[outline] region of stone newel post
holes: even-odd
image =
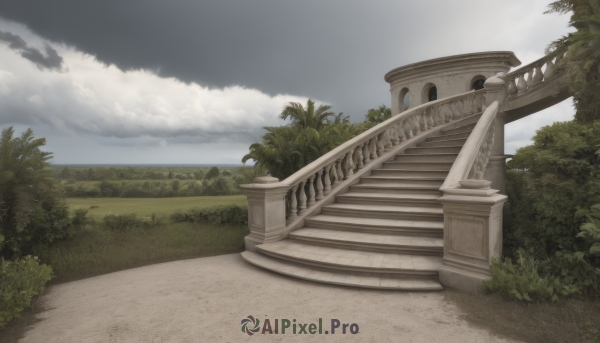
[[[249,235],[245,237],[245,248],[250,251],[256,251],[255,246],[259,244],[277,241],[283,239],[286,222],[285,213],[286,215],[285,198],[289,187],[277,184],[280,182],[277,178],[268,176],[264,177],[258,177],[254,179],[252,184],[240,185],[242,192],[247,196],[248,202],[248,223],[250,231]]]
[[[485,172],[484,179],[492,181],[491,187],[500,191],[500,193],[506,195],[506,158],[511,157],[504,154],[504,127],[506,123],[506,116],[504,109],[505,100],[507,95],[506,88],[506,73],[500,73],[493,77],[488,79],[484,84],[486,91],[486,107],[497,100],[500,106],[496,117],[495,138],[489,158],[488,164]]]
[[[502,208],[508,197],[497,194],[498,190],[489,189],[490,181],[482,180],[464,180],[460,182],[462,188],[446,191],[443,197],[438,200],[443,204],[444,212],[444,255],[442,265],[439,271],[439,281],[443,286],[476,294],[482,290],[482,281],[491,278],[490,267],[493,257],[500,258],[502,253]]]

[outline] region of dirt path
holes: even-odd
[[[36,315],[38,321],[30,326],[20,342],[236,342],[244,341],[265,342],[281,341],[383,342],[507,342],[481,329],[471,326],[461,319],[459,311],[439,293],[406,293],[343,288],[307,282],[274,274],[248,264],[237,254],[233,254],[158,264],[109,274],[54,286],[40,300],[47,310]],[[273,327],[275,318],[279,320],[279,334],[257,334],[251,337],[241,331],[240,321],[249,315],[259,318],[261,329],[268,317]],[[291,327],[282,335],[281,319],[297,320],[297,324],[318,323],[318,318],[322,318],[322,335],[290,335]],[[339,319],[341,323],[358,324],[359,334],[352,335],[348,326],[345,336],[339,327],[334,335],[323,333],[330,330],[332,319]],[[309,332],[310,324],[304,328]]]

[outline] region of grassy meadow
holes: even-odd
[[[246,206],[247,201],[245,195],[233,195],[229,196],[208,196],[186,197],[156,198],[67,198],[66,201],[72,211],[79,209],[87,210],[87,216],[96,220],[100,220],[105,216],[109,214],[117,215],[130,214],[132,213],[141,218],[149,217],[154,214],[160,217],[167,216],[176,211],[185,211],[194,208],[206,208],[231,205]]]
[[[229,223],[217,224],[203,220],[192,222],[180,222],[170,217],[174,212],[185,213],[195,209],[209,209],[234,206],[241,207],[244,214],[247,203],[246,197],[242,195],[220,195],[218,196],[204,196],[140,197],[67,197],[65,200],[72,215],[78,210],[82,209],[86,211],[87,222],[81,230],[70,239],[56,242],[50,245],[39,245],[35,247],[35,253],[45,263],[52,266],[56,278],[52,282],[63,282],[150,264],[168,261],[241,251],[244,245],[243,238],[249,233],[247,225]],[[139,175],[152,172],[168,174],[167,168],[121,168],[116,171],[135,172]],[[77,188],[90,189],[97,188],[101,181],[78,180],[69,184]],[[187,172],[191,175],[190,169],[170,167],[177,178],[186,175],[177,173]],[[146,180],[125,180],[116,182],[136,186],[144,184]],[[202,184],[199,180],[179,180],[183,190],[190,184]],[[82,172],[89,169],[71,167],[71,173]],[[150,182],[170,183],[179,179]],[[116,221],[123,225],[113,226],[107,223]],[[110,170],[97,168],[96,172]],[[66,180],[56,180],[65,185]],[[231,180],[231,176],[227,175],[224,179]],[[113,220],[107,222],[107,215]],[[208,170],[200,170],[206,174]]]

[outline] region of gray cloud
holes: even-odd
[[[0,2],[0,16],[25,24],[36,33],[51,40],[71,44],[106,64],[114,64],[125,70],[142,68],[159,71],[160,75],[212,87],[239,85],[256,88],[270,95],[284,93],[326,100],[356,121],[362,120],[367,110],[382,103],[390,104],[388,85],[382,78],[386,72],[401,65],[435,57],[486,50],[515,50],[523,62],[539,57],[547,43],[565,33],[567,17],[557,21],[554,16],[542,14],[549,0],[522,1],[518,0],[406,1],[388,0],[364,1],[356,0],[304,1],[250,0],[189,1],[185,0],[78,1],[64,0],[31,2],[9,0]],[[486,25],[496,19],[502,28]]]
[[[19,36],[8,32],[0,31],[0,41],[4,41],[12,49],[20,53],[22,57],[27,59],[34,63],[39,69],[60,70],[62,69],[63,58],[47,43],[44,44],[46,55],[45,55],[38,49],[31,47]]]

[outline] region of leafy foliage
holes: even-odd
[[[214,166],[207,172],[205,177],[206,179],[210,179],[215,178],[219,176],[220,172],[218,168],[219,167]]]
[[[27,130],[19,137],[14,137],[14,129],[10,127],[3,130],[0,140],[0,235],[4,236],[5,242],[4,248],[1,252],[5,257],[20,256],[29,249],[32,244],[38,242],[51,242],[55,240],[70,237],[75,233],[77,227],[72,224],[69,218],[66,204],[58,199],[52,188],[53,184],[50,174],[48,161],[51,157],[51,153],[39,150],[46,143],[44,138],[35,139],[31,130]]]
[[[594,258],[595,233],[591,226],[595,224],[593,205],[600,203],[600,165],[598,157],[600,142],[600,120],[586,125],[575,121],[552,124],[539,130],[533,140],[533,145],[519,149],[507,166],[509,205],[505,222],[507,229],[504,235],[504,255],[515,258],[519,247],[530,252],[534,258],[541,261],[539,267],[544,274],[559,278],[561,284],[574,286],[583,291],[590,293],[597,292],[600,279],[600,261]],[[589,225],[582,225],[587,215],[591,215]]]
[[[21,311],[29,307],[33,297],[42,293],[45,285],[52,277],[52,268],[43,264],[40,265],[36,259],[29,257],[24,257],[23,259],[12,261],[2,261],[0,267],[0,329],[4,328],[13,319],[19,317]]]
[[[568,285],[563,285],[558,278],[551,278],[547,276],[540,276],[539,271],[539,263],[531,256],[526,255],[523,251],[519,251],[515,264],[510,258],[506,258],[502,261],[494,259],[491,267],[492,279],[484,281],[484,287],[489,292],[501,294],[510,299],[527,302],[546,300],[556,301],[560,295],[567,296],[575,294],[579,292],[579,288]]]
[[[243,164],[250,159],[256,160],[256,165],[266,170],[273,176],[283,180],[311,162],[370,127],[373,124],[351,124],[348,119],[341,112],[337,115],[330,111],[330,106],[321,106],[315,111],[313,102],[308,99],[306,110],[300,103],[289,103],[283,110],[280,117],[284,119],[291,119],[291,125],[285,126],[264,128],[267,132],[262,138],[262,142],[253,144],[249,147],[250,152],[242,158]]]
[[[366,122],[378,124],[385,121],[385,120],[390,119],[392,115],[391,111],[390,107],[389,109],[386,105],[382,105],[375,109],[370,109],[366,115]]]
[[[546,50],[555,56],[567,53],[557,64],[558,69],[568,70],[569,76],[569,87],[574,99],[576,110],[575,119],[584,122],[590,122],[600,119],[600,3],[596,0],[558,0],[549,5],[550,9],[545,13],[572,13],[569,25],[577,31],[552,42]]]
[[[199,223],[207,221],[214,224],[224,224],[247,225],[248,221],[248,215],[247,208],[231,205],[233,206],[221,206],[213,208],[193,209],[186,212],[174,212],[170,217],[173,222],[186,222]]]

